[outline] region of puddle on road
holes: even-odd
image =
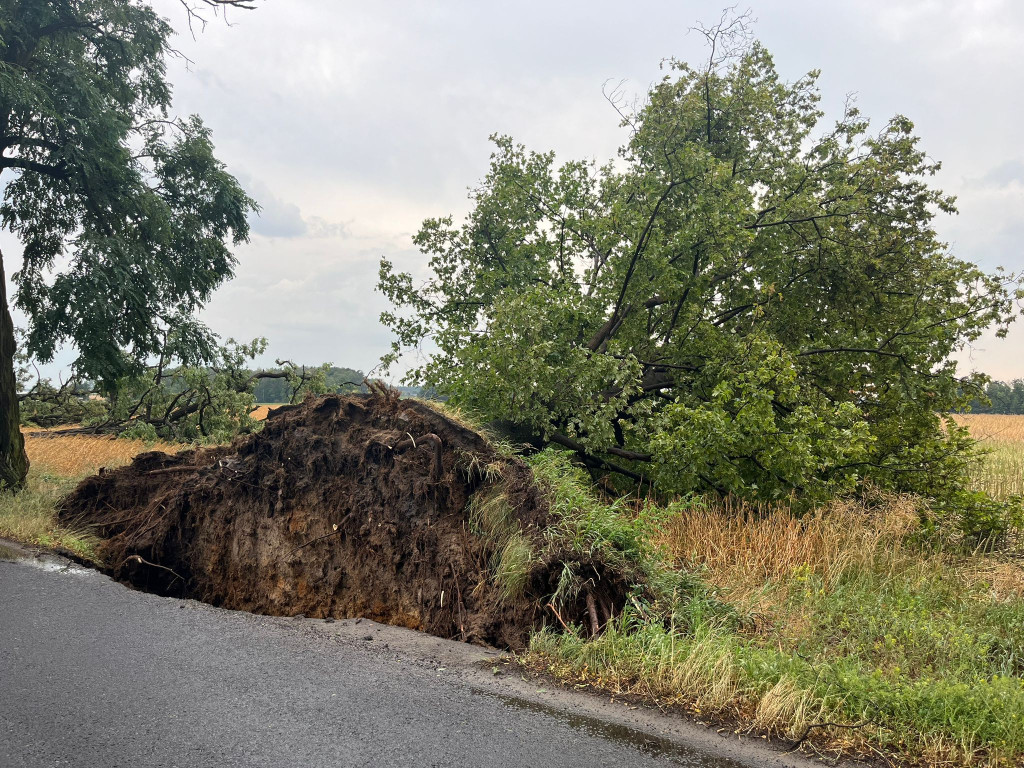
[[[45,554],[38,554],[0,542],[0,561],[15,562],[33,567],[48,572],[64,573],[74,575],[83,575],[95,573],[93,570],[79,566],[70,561]]]
[[[68,561],[58,561],[49,559],[50,558],[35,558],[25,561],[29,564],[44,571],[63,573],[74,575],[88,575],[96,573],[94,570],[80,566]]]
[[[513,709],[537,713],[553,717],[586,734],[631,747],[649,757],[668,759],[675,764],[689,768],[741,768],[741,764],[731,760],[710,755],[695,748],[685,746],[666,738],[651,735],[627,726],[608,722],[586,716],[575,714],[534,702],[502,696],[497,696],[502,703]]]

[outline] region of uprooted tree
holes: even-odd
[[[939,166],[922,151],[909,120],[898,115],[875,134],[851,104],[835,124],[822,130],[815,71],[793,83],[781,81],[768,50],[747,40],[741,21],[704,30],[712,54],[700,69],[675,61],[639,109],[619,109],[630,137],[613,163],[569,162],[556,168],[554,154],[529,152],[506,137],[496,137],[489,172],[473,194],[474,208],[460,226],[451,217],[426,220],[414,241],[429,258],[430,276],[421,284],[382,260],[379,287],[397,308],[381,318],[397,335],[388,364],[408,348],[437,349],[408,379],[435,387],[459,403],[574,451],[595,469],[647,480],[666,492],[713,490],[769,499],[798,494],[810,499],[853,489],[867,479],[881,486],[942,495],[958,485],[970,446],[966,433],[939,415],[968,403],[985,383],[981,376],[959,377],[950,356],[992,325],[1004,334],[1020,295],[1012,275],[988,274],[949,253],[932,228],[936,213],[953,213],[954,201],[927,183]]]
[[[227,244],[248,238],[247,214],[256,206],[214,155],[210,135],[197,116],[178,121],[167,117],[172,94],[164,72],[171,28],[147,4],[125,0],[18,0],[0,5],[0,177],[5,183],[0,210],[1,225],[19,239],[23,247],[21,267],[10,276],[16,288],[15,303],[28,316],[27,352],[45,363],[62,343],[71,342],[80,354],[74,365],[79,375],[108,384],[144,371],[147,361],[159,354],[168,331],[178,340],[177,354],[187,365],[211,358],[215,348],[211,334],[191,316],[232,272],[235,261]],[[28,469],[19,428],[18,394],[13,365],[16,343],[4,288],[4,265],[0,265],[0,484],[19,487]],[[204,1],[205,5],[245,7],[245,3]]]
[[[144,367],[112,382],[92,382],[74,371],[56,384],[40,375],[37,366],[22,351],[16,370],[21,390],[19,396],[23,425],[58,429],[47,434],[111,434],[138,438],[193,442],[226,442],[238,434],[252,431],[260,424],[250,416],[256,403],[260,385],[270,381],[280,385],[286,397],[275,402],[299,403],[310,395],[357,391],[363,387],[363,375],[355,370],[333,368],[329,362],[316,366],[299,365],[287,360],[277,360],[275,369],[254,369],[252,360],[266,351],[267,341],[261,337],[244,344],[231,339],[216,348],[201,365],[187,365],[188,352],[180,349],[178,337],[169,332],[158,355]],[[337,374],[344,370],[351,375],[339,380]]]

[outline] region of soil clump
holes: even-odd
[[[493,494],[499,486],[519,534],[541,551],[551,512],[526,463],[500,454],[482,435],[419,400],[403,400],[392,390],[377,387],[369,395],[331,395],[272,410],[261,432],[237,438],[231,445],[170,454],[151,452],[139,455],[130,465],[89,477],[60,503],[61,524],[92,527],[101,536],[100,554],[111,576],[147,591],[202,600],[222,607],[272,615],[345,618],[358,616],[472,642],[523,648],[532,629],[554,616],[547,606],[566,563],[552,555],[529,565],[525,589],[511,595],[494,581],[497,542],[480,529],[472,511],[475,494]],[[597,602],[608,616],[618,612],[626,598],[627,585],[598,562],[580,562],[577,556],[570,566],[601,588],[558,605],[559,621],[587,623]]]

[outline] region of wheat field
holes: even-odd
[[[182,449],[184,445],[161,442],[150,443],[107,436],[75,435],[62,435],[54,436],[46,432],[34,431],[25,434],[27,454],[34,470],[62,477],[75,478],[97,472],[101,467],[114,468],[125,465],[142,452],[154,450],[175,453]]]
[[[972,474],[976,489],[987,491],[999,499],[1012,495],[1024,495],[1024,415],[982,414],[957,414],[953,417],[957,423],[967,426],[972,436],[978,440],[986,453],[979,465],[973,470]]]

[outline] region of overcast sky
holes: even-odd
[[[626,80],[626,91],[641,96],[660,75],[659,64],[667,56],[697,62],[704,57],[702,39],[688,28],[717,20],[724,2],[420,2],[351,2],[340,0],[260,0],[257,11],[230,13],[230,26],[215,20],[191,38],[178,0],[157,0],[156,6],[181,32],[174,44],[194,62],[173,61],[169,67],[177,114],[199,113],[212,129],[219,155],[263,207],[250,243],[238,249],[239,268],[203,313],[205,321],[223,337],[270,339],[268,361],[278,356],[371,369],[391,342],[376,319],[386,302],[374,290],[379,259],[383,254],[403,269],[420,270],[423,261],[410,241],[423,218],[467,211],[466,189],[485,174],[491,133],[508,133],[534,150],[554,149],[560,158],[610,158],[625,136],[602,92],[604,82]],[[990,268],[1024,269],[1024,63],[1024,4],[1018,1],[778,1],[750,3],[755,35],[774,53],[778,68],[788,80],[820,68],[824,107],[833,120],[847,94],[856,92],[860,109],[878,126],[898,111],[913,120],[927,152],[945,165],[936,183],[959,198],[960,216],[940,219],[938,229],[956,254]],[[1002,379],[1024,377],[1024,322],[1018,322],[1006,340],[981,339],[962,363]]]

